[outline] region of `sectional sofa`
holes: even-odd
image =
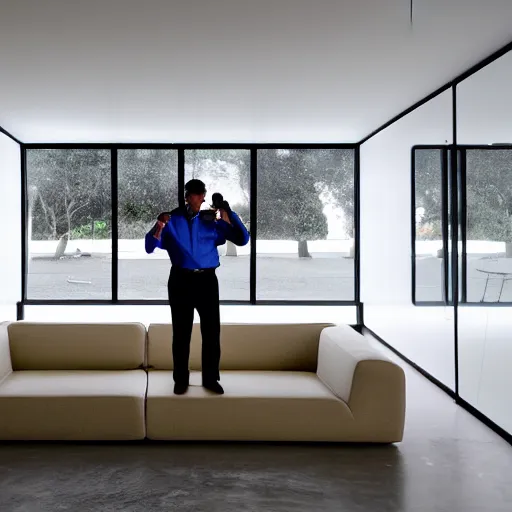
[[[214,395],[200,386],[201,340],[199,326],[194,324],[190,356],[191,386],[185,395],[173,395],[172,364],[172,328],[170,324],[115,323],[88,324],[12,322],[0,324],[0,440],[117,440],[306,441],[392,443],[402,441],[405,415],[405,379],[403,369],[372,348],[363,336],[347,325],[313,324],[228,324],[222,326],[221,382],[225,390],[225,395]]]

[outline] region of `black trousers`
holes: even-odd
[[[189,362],[191,335],[193,326],[194,310],[198,310],[202,339],[202,376],[203,382],[214,382],[220,379],[219,371],[220,357],[220,317],[218,280],[214,270],[200,273],[195,273],[172,267],[169,278],[168,285],[169,300],[171,309],[173,332],[172,348],[174,364],[173,378],[176,383],[189,383]]]

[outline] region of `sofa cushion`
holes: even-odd
[[[222,370],[243,370],[304,371],[315,372],[317,367],[318,347],[321,330],[333,324],[222,324],[221,329],[221,359],[220,366]],[[172,324],[151,324],[148,329],[148,364],[150,368],[165,370],[173,370],[172,347]],[[201,370],[201,336],[199,324],[194,324],[191,343],[189,369]]]
[[[172,371],[151,371],[148,377],[147,416],[147,437],[156,440],[251,440],[274,441],[330,441],[349,440],[354,435],[352,415],[348,406],[329,391],[317,377],[315,373],[286,371],[222,371],[221,382],[225,391],[225,395],[215,395],[201,387],[201,376],[199,372],[191,372],[191,385],[185,395],[173,395]]]
[[[8,326],[12,366],[14,370],[127,370],[142,367],[144,360],[146,333],[144,325],[138,323],[84,324],[14,322]]]
[[[131,370],[127,371],[19,371],[11,373],[0,386],[0,440],[128,440],[143,439],[145,435],[144,409],[147,384],[147,374],[142,370]]]

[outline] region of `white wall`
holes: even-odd
[[[451,91],[446,91],[366,142],[361,146],[361,297],[364,304],[364,323],[387,342],[449,387],[454,389],[454,342],[453,309],[442,307],[415,307],[411,301],[411,159],[411,148],[418,144],[450,144],[452,133],[452,106]]]
[[[490,305],[480,304],[472,307],[459,306],[458,312],[459,322],[458,338],[459,346],[459,388],[460,396],[507,431],[512,433],[512,413],[510,393],[512,386],[512,307],[494,307]],[[512,53],[507,54],[458,85],[457,90],[457,116],[458,144],[468,144],[512,143],[512,107],[510,86],[512,75]]]
[[[21,298],[21,186],[20,163],[20,146],[4,134],[0,133],[0,261],[0,321],[16,319],[16,304]]]
[[[333,323],[357,324],[356,307],[344,306],[265,306],[241,305],[233,306],[223,305],[220,309],[222,323]],[[108,322],[137,321],[145,324],[154,323],[171,323],[171,314],[169,306],[99,306],[26,306],[25,311],[25,319],[31,321],[99,322]],[[197,312],[194,321],[199,322]]]
[[[457,86],[457,136],[458,144],[480,144],[507,143],[512,144],[512,106],[510,88],[512,77],[512,51],[484,68]]]

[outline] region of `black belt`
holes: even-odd
[[[179,267],[172,266],[171,269],[180,272],[190,274],[215,273],[216,268],[212,267],[213,268],[207,268],[191,269]]]

